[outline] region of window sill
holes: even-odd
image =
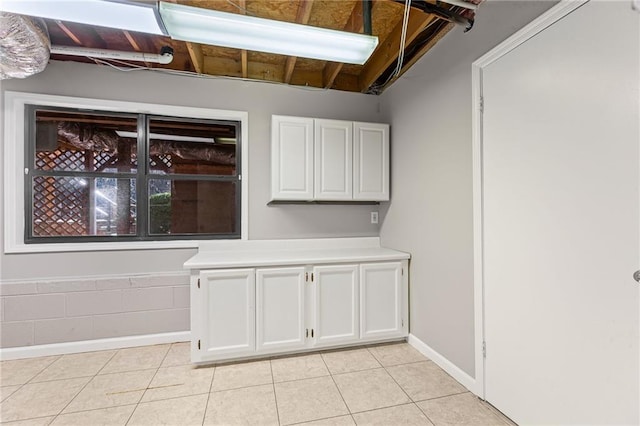
[[[4,254],[36,253],[59,252],[80,252],[103,251],[145,250],[166,249],[197,249],[201,240],[173,240],[169,241],[139,241],[117,242],[100,242],[78,243],[58,243],[36,244],[18,244],[10,246],[5,246]]]

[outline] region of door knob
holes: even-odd
[[[638,282],[640,282],[640,270],[636,271],[633,275],[633,278]]]

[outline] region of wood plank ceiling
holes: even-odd
[[[372,0],[372,34],[379,37],[379,45],[365,65],[344,64],[178,41],[166,37],[50,20],[46,20],[52,45],[77,46],[114,50],[158,53],[164,45],[174,49],[174,60],[169,64],[132,63],[132,66],[143,66],[151,68],[162,68],[205,75],[232,77],[310,87],[379,94],[399,77],[393,75],[399,55],[403,23],[404,2],[389,0]],[[363,0],[170,0],[186,5],[320,27],[363,33]],[[428,2],[420,1],[428,7],[411,7],[406,34],[404,65],[399,75],[406,71],[454,26],[452,15],[472,21],[473,13],[469,10],[433,0]],[[92,62],[89,58],[52,55],[53,60]],[[131,65],[110,61],[114,66],[126,67]]]

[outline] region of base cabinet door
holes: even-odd
[[[237,269],[235,270],[221,270],[200,272],[201,308],[202,322],[204,326],[200,338],[200,357],[202,361],[219,359],[223,359],[227,355],[239,356],[244,355],[250,355],[255,353],[255,269]]]
[[[338,343],[356,342],[359,338],[358,321],[358,265],[337,265],[335,266],[318,266],[313,268],[312,284],[314,289],[314,306],[315,310],[313,332],[315,346],[332,345]]]
[[[256,270],[256,348],[258,352],[301,348],[305,346],[305,267],[291,267],[289,268],[272,268]]]
[[[390,338],[404,335],[403,312],[403,271],[401,262],[389,262],[385,263],[360,264],[360,321],[362,339],[373,339]]]

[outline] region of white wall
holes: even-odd
[[[195,249],[154,250],[21,254],[0,254],[0,347],[5,348],[157,333],[189,331],[189,296],[188,277],[182,269],[183,262],[196,253]],[[367,121],[381,121],[377,97],[343,92],[310,90],[271,84],[178,76],[139,71],[123,72],[87,64],[52,62],[42,74],[23,79],[2,81],[0,93],[6,90],[92,98],[249,111],[249,239],[321,237],[378,236],[379,226],[370,224],[369,212],[378,206],[348,205],[284,205],[268,207],[270,187],[270,118],[272,114],[293,115]],[[0,120],[4,120],[4,101],[2,113]]]
[[[391,136],[392,142],[391,202],[381,212],[381,237],[384,245],[411,252],[410,321],[411,333],[472,377],[474,376],[473,240],[472,229],[471,93],[471,63],[500,42],[555,4],[551,1],[489,1],[479,7],[474,28],[467,34],[457,27],[446,36],[409,71],[382,95],[383,112],[392,124]]]
[[[270,184],[270,118],[272,114],[293,115],[368,121],[380,121],[378,98],[373,96],[334,91],[322,91],[271,84],[237,81],[226,79],[209,79],[169,75],[143,71],[123,72],[104,67],[66,62],[53,62],[41,74],[22,80],[13,79],[2,82],[1,91],[18,91],[95,98],[249,111],[249,239],[320,237],[378,236],[378,225],[370,224],[369,213],[376,206],[346,205],[285,205],[268,207]],[[0,255],[0,279],[7,280],[180,271],[185,260],[194,254],[195,249],[181,250],[147,250],[118,252]]]

